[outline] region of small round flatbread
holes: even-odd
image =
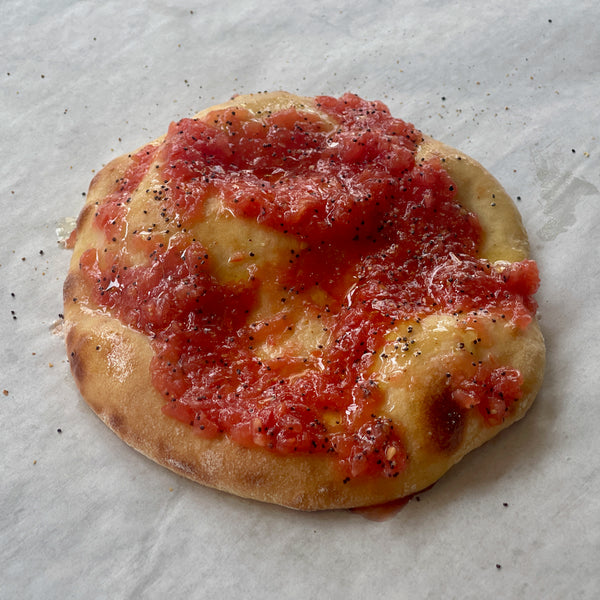
[[[340,103],[279,92],[242,96],[199,113],[186,127],[206,123],[204,146],[184,132],[182,122],[172,124],[168,134],[133,154],[115,159],[94,177],[77,224],[72,260],[64,288],[66,343],[72,373],[86,403],[121,439],[153,460],[197,482],[242,496],[304,510],[347,508],[381,504],[426,489],[468,453],[526,414],[541,384],[544,365],[544,343],[536,319],[527,237],[516,207],[501,186],[477,161],[409,127],[411,161],[452,182],[451,198],[465,227],[477,220],[478,244],[469,259],[451,250],[436,259],[421,300],[406,312],[385,289],[361,297],[359,273],[377,269],[377,260],[324,286],[284,286],[281,282],[294,260],[309,262],[310,249],[329,245],[341,274],[347,231],[336,238],[336,221],[315,203],[315,217],[306,217],[303,202],[314,202],[314,195],[292,199],[283,212],[286,226],[252,211],[248,190],[279,186],[290,175],[285,162],[267,172],[262,162],[275,138],[294,165],[294,178],[327,168],[329,188],[314,187],[324,207],[341,188],[322,152],[303,167],[294,132],[322,137],[332,154],[344,139],[347,161],[355,178],[357,161],[383,161],[382,140],[370,137],[379,121],[386,124],[389,144],[396,144],[386,107],[347,95],[344,101],[359,111],[371,106],[375,115],[358,134],[355,116],[353,139],[341,138]],[[296,392],[304,410],[311,410],[297,383],[308,375],[301,364],[309,365],[313,392],[335,384],[349,398],[327,407],[314,398],[318,431],[314,438],[305,421],[290,421],[298,436],[292,438],[283,424],[242,414],[237,406],[220,411],[219,422],[191,398],[190,387],[200,403],[205,401],[201,385],[212,386],[218,369],[221,389],[254,414],[289,420]],[[476,308],[451,310],[436,301],[440,285],[462,299],[453,274],[469,261],[473,270],[464,280],[493,278],[499,288],[473,299]],[[348,325],[338,325],[356,306],[359,296],[371,306],[355,328],[370,347],[361,360],[347,363],[357,383],[343,383],[339,372],[344,344],[330,332],[344,330],[350,353],[357,350]],[[208,126],[264,143],[243,149],[262,158],[238,163],[235,155],[217,156]],[[216,320],[227,321],[229,339],[256,330],[256,342],[239,349],[241,368],[220,365]],[[207,329],[206,336],[175,349],[170,344],[193,319]],[[400,223],[411,215],[395,207],[378,216],[391,233],[390,214]],[[301,202],[295,213],[312,220],[304,230],[291,228],[293,202]],[[270,371],[281,365],[280,388],[263,384],[267,365]],[[190,279],[196,277],[205,286],[190,309]],[[387,251],[375,225],[370,235],[382,261]],[[436,202],[435,195],[421,189],[418,205]],[[230,360],[236,346],[227,341],[226,360]],[[363,324],[373,313],[375,333]],[[352,154],[372,143],[371,154]],[[285,321],[273,335],[265,327]],[[433,236],[427,226],[415,225],[424,235]],[[235,182],[223,167],[226,162],[235,173]],[[382,331],[381,314],[392,315]],[[232,144],[218,152],[242,151]],[[218,179],[221,187],[201,188]],[[337,372],[327,373],[335,356]],[[242,304],[251,290],[254,303]],[[193,263],[191,250],[203,249]],[[361,262],[352,251],[347,261]],[[171,254],[182,258],[174,267]],[[252,368],[257,381],[247,379]],[[153,266],[161,264],[162,278]]]

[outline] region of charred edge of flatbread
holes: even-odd
[[[406,443],[409,456],[408,468],[396,478],[357,478],[344,483],[344,477],[336,467],[335,457],[317,455],[279,455],[260,448],[242,448],[224,435],[211,439],[201,438],[187,425],[163,415],[161,409],[165,401],[152,385],[149,368],[152,352],[149,338],[125,326],[102,309],[90,305],[88,291],[79,270],[79,257],[86,248],[86,233],[93,228],[94,203],[112,191],[130,163],[130,157],[124,156],[114,160],[95,176],[78,222],[79,233],[64,291],[67,352],[72,372],[82,396],[98,416],[125,442],[158,463],[201,484],[245,497],[303,510],[338,509],[378,504],[415,493],[431,485],[464,456],[522,417],[531,405],[541,384],[544,365],[544,342],[536,319],[522,335],[519,356],[514,365],[524,376],[524,395],[501,425],[488,427],[474,411],[464,412],[437,399],[434,389],[420,408],[422,419],[417,428],[435,431],[433,445]],[[479,215],[485,232],[489,260],[521,260],[527,257],[527,238],[516,208],[496,180],[478,163],[465,155],[427,137],[417,157],[438,156],[457,183],[459,202]],[[280,109],[294,102],[310,111],[315,102],[307,98],[295,99],[292,95],[265,94],[238,98],[221,106],[249,105],[254,110]],[[489,208],[491,194],[495,195],[495,206]],[[404,428],[402,423],[395,423],[401,434]],[[198,114],[208,114],[214,107]]]

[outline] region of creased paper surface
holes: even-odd
[[[0,24],[1,207],[0,434],[0,598],[156,598],[160,597],[255,598],[568,598],[596,598],[600,587],[600,443],[595,418],[599,387],[600,207],[600,102],[600,39],[597,28],[600,12],[596,2],[473,2],[218,2],[8,1],[2,4]],[[106,162],[164,133],[169,123],[238,93],[278,89],[308,95],[353,93],[386,102],[394,115],[412,122],[424,132],[475,157],[501,181],[521,211],[542,276],[538,299],[548,355],[547,374],[538,400],[525,419],[465,459],[430,490],[385,523],[374,523],[350,512],[301,513],[231,497],[187,481],[155,465],[123,444],[96,418],[81,399],[71,378],[61,336],[52,332],[62,310],[61,294],[70,253],[57,244],[56,226],[79,212],[90,179]]]

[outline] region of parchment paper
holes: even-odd
[[[600,297],[600,147],[600,10],[596,1],[411,2],[386,0],[368,2],[184,1],[3,1],[0,5],[0,130],[1,134],[0,365],[0,598],[597,598],[600,591],[600,440],[598,436]],[[306,514],[232,497],[188,482],[147,460],[121,442],[86,408],[71,379],[61,337],[51,331],[62,310],[61,294],[70,253],[57,245],[56,224],[79,213],[90,178],[108,161],[166,132],[169,122],[236,94],[277,88],[308,95],[350,92],[387,102],[393,113],[484,163],[518,202],[544,282],[537,296],[549,357],[543,389],[528,417],[468,457],[431,489],[387,522],[375,523],[347,511]]]

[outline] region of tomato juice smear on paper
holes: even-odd
[[[198,219],[208,198],[216,196],[231,213],[301,240],[302,248],[278,271],[276,288],[281,291],[282,310],[267,322],[249,323],[262,283],[258,267],[243,281],[224,283],[216,279],[208,251],[190,235],[181,232],[163,249],[153,248],[150,265],[127,265],[126,255],[89,251],[81,257],[82,270],[98,282],[95,300],[115,312],[123,322],[150,335],[155,351],[151,380],[167,401],[163,412],[193,426],[200,436],[215,437],[224,433],[245,447],[263,447],[278,453],[328,453],[335,456],[345,477],[372,475],[397,476],[406,466],[407,457],[400,430],[377,412],[384,394],[371,374],[376,355],[395,323],[439,312],[451,314],[486,309],[524,328],[536,310],[532,295],[539,284],[534,261],[515,263],[500,272],[477,256],[480,232],[477,218],[454,202],[455,186],[436,158],[416,164],[414,156],[422,135],[410,125],[392,117],[382,103],[364,101],[348,94],[339,99],[317,97],[318,107],[331,118],[327,121],[295,107],[256,118],[243,108],[217,110],[201,120],[185,119],[172,125],[162,145],[148,147],[136,154],[120,189],[99,206],[97,222],[109,239],[122,234],[128,199],[153,159],[159,160],[164,187],[163,214],[185,226]],[[485,421],[491,424],[521,395],[519,372],[493,365],[460,379],[462,388],[451,391],[465,409],[477,405]],[[255,350],[265,335],[277,340],[297,321],[302,311],[319,317],[329,341],[306,355],[261,359]],[[325,305],[313,300],[316,287],[328,298]]]

